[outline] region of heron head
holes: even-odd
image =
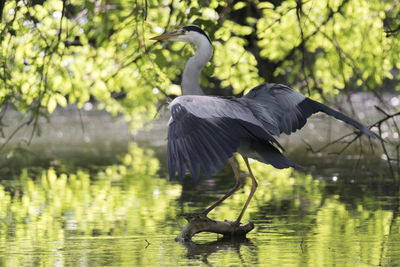
[[[199,26],[195,25],[189,25],[181,28],[179,30],[167,33],[157,36],[151,38],[151,40],[167,40],[176,41],[191,42],[195,44],[198,44],[205,40],[207,40],[211,46],[211,41],[207,35]]]

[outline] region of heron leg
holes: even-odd
[[[220,199],[210,206],[210,207],[203,211],[203,214],[206,215],[211,211],[222,203],[225,199],[229,197],[233,194],[243,186],[243,183],[240,177],[239,169],[233,157],[229,159],[229,162],[233,170],[235,178],[236,178],[236,185]]]
[[[235,223],[240,224],[241,218],[242,220],[243,215],[249,204],[256,190],[258,185],[256,180],[253,174],[249,164],[248,159],[247,157],[243,157],[249,171],[250,176],[252,180],[252,185],[251,190],[244,206],[240,214],[235,222]]]

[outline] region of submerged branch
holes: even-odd
[[[208,232],[221,234],[225,237],[245,237],[247,233],[254,229],[254,225],[251,221],[245,224],[240,224],[238,225],[234,222],[226,220],[222,221],[216,221],[204,216],[183,215],[188,222],[176,239],[176,241],[191,241],[192,237],[196,234],[202,232]]]

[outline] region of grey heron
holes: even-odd
[[[232,166],[236,180],[236,186],[215,203],[197,215],[205,216],[235,192],[242,187],[243,183],[232,157],[237,152],[242,155],[248,169],[252,184],[251,190],[242,210],[235,223],[239,224],[246,209],[257,188],[257,182],[251,170],[248,158],[252,158],[280,169],[292,167],[296,168],[301,167],[283,155],[279,149],[284,149],[274,137],[284,133],[288,135],[304,126],[308,117],[317,112],[323,112],[353,126],[363,133],[373,138],[382,139],[360,123],[347,116],[305,96],[286,85],[270,83],[264,83],[252,89],[245,95],[239,98],[230,97],[206,96],[201,89],[199,83],[199,77],[202,69],[210,59],[213,53],[213,47],[210,39],[202,29],[195,25],[190,25],[173,32],[167,33],[151,38],[153,40],[165,40],[189,42],[195,45],[197,51],[187,62],[184,68],[181,85],[182,95],[174,99],[169,105],[172,117],[169,122],[168,137],[168,171],[171,179],[178,173],[179,180],[183,179],[188,168],[193,178],[197,180],[201,169],[206,177],[211,177],[212,173],[218,173],[228,160]]]

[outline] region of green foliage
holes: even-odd
[[[288,79],[288,83],[295,83],[305,79],[308,88],[320,88],[314,93],[326,95],[337,95],[343,90],[365,90],[381,92],[384,80],[399,79],[391,74],[397,68],[396,63],[399,59],[399,53],[393,54],[393,49],[397,50],[400,44],[399,39],[385,34],[384,20],[396,7],[398,16],[399,9],[390,1],[372,1],[354,0],[352,1],[308,1],[299,6],[296,1],[286,1],[280,6],[276,8],[268,7],[262,8],[263,16],[258,22],[257,33],[260,40],[259,45],[261,49],[260,55],[264,58],[281,63],[274,72],[275,75],[285,75]]]
[[[398,68],[400,44],[396,19],[400,13],[400,7],[391,1],[344,0],[340,1],[294,1],[287,0],[278,5],[267,2],[238,2],[234,5],[219,1],[216,3],[212,1],[207,5],[199,7],[197,2],[184,5],[187,16],[182,20],[182,3],[176,6],[172,3],[175,13],[171,13],[171,21],[176,21],[178,25],[194,23],[200,24],[210,35],[215,47],[214,57],[208,69],[212,68],[212,80],[203,80],[203,87],[225,94],[231,93],[218,91],[217,88],[231,90],[236,94],[249,89],[264,81],[275,81],[287,83],[298,89],[305,91],[318,99],[327,99],[342,93],[349,94],[355,91],[370,91],[379,96],[384,89],[392,90],[400,88],[386,87],[389,83],[398,84],[399,77],[396,73]],[[184,63],[188,57],[187,50],[181,52],[183,44],[171,44],[172,52],[166,59],[171,65],[161,70],[175,83],[180,83],[177,74],[181,73]],[[159,25],[167,30],[173,30],[169,25]],[[171,64],[178,61],[178,72]],[[165,47],[157,47],[154,52],[160,53],[158,49],[165,50]],[[210,12],[210,7],[215,8],[216,12]],[[389,32],[394,27],[397,31]]]
[[[51,113],[58,105],[64,107],[69,103],[76,103],[80,109],[91,97],[99,101],[99,107],[115,115],[122,114],[127,120],[133,120],[140,125],[140,121],[156,111],[152,104],[158,100],[152,89],[153,85],[145,74],[154,67],[145,50],[143,38],[146,25],[140,24],[135,14],[140,7],[132,7],[132,3],[124,2],[117,5],[107,5],[103,3],[94,4],[90,1],[73,1],[69,4],[65,1],[48,0],[40,4],[27,4],[22,1],[10,1],[5,4],[1,36],[3,74],[0,95],[3,104],[10,104],[16,109],[25,113],[33,111],[32,117],[38,113]]]
[[[15,109],[27,114],[29,122],[36,121],[38,117],[52,112],[58,106],[62,107],[75,102],[80,109],[87,101],[97,100],[99,108],[104,109],[114,115],[121,115],[133,122],[133,128],[140,127],[145,119],[152,118],[156,111],[154,104],[165,98],[165,94],[179,94],[180,77],[184,64],[193,51],[187,43],[160,44],[149,40],[151,36],[189,24],[198,24],[208,32],[215,45],[214,57],[205,70],[200,82],[207,92],[219,94],[239,94],[264,81],[284,82],[309,93],[316,98],[326,98],[342,93],[350,93],[355,90],[365,90],[379,94],[386,84],[398,84],[400,45],[398,20],[400,9],[393,1],[366,0],[310,1],[273,1],[280,4],[257,1],[140,1],[107,1],[72,0],[20,1],[6,1],[2,12],[0,62],[0,106],[10,105]]]

